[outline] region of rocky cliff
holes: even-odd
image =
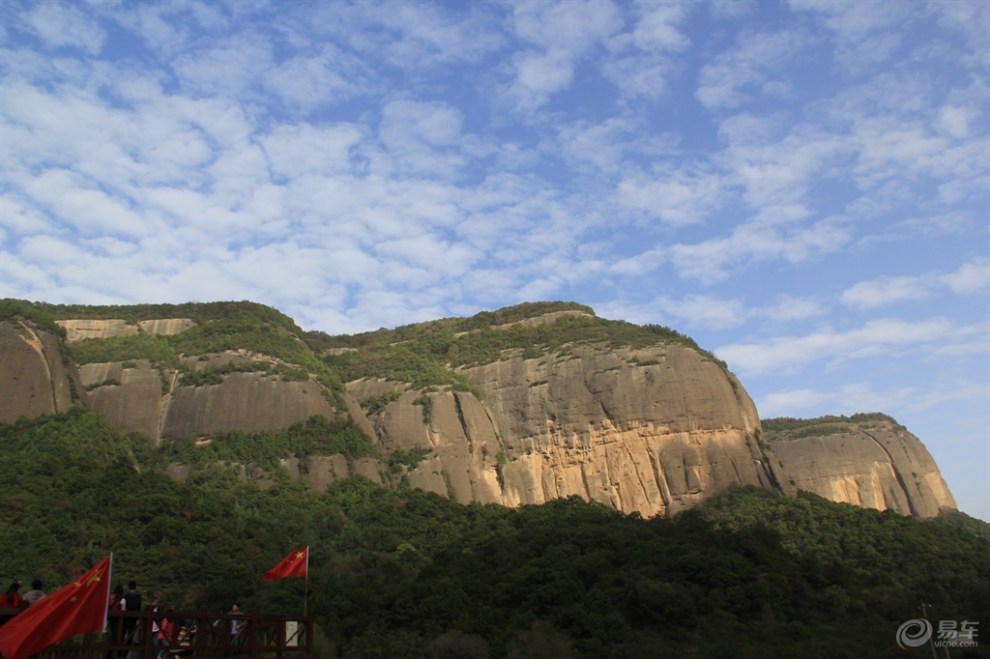
[[[467,392],[430,393],[425,401],[408,389],[371,417],[378,440],[386,450],[429,449],[430,457],[407,472],[410,484],[457,498],[515,506],[575,495],[646,516],[669,515],[738,483],[775,488],[774,458],[760,449],[755,439],[759,423],[754,405],[738,382],[717,364],[686,345],[672,344],[636,350],[625,348],[607,350],[595,344],[575,346],[565,354],[548,353],[534,358],[515,356],[459,370],[481,395]],[[357,400],[373,399],[397,390],[386,380],[359,380],[349,383],[348,390]]]
[[[0,315],[0,422],[64,411],[75,404],[102,413],[122,429],[144,435],[157,446],[185,439],[212,440],[234,431],[251,433],[288,428],[313,417],[342,420],[372,440],[364,453],[346,456],[329,450],[280,458],[291,475],[320,490],[337,478],[359,473],[380,483],[405,483],[462,501],[519,506],[574,495],[645,516],[671,515],[736,485],[754,485],[790,495],[806,489],[836,500],[926,517],[954,504],[937,468],[918,440],[895,425],[848,423],[839,434],[831,427],[763,428],[752,400],[726,366],[673,330],[598,319],[588,307],[562,303],[542,303],[347,337],[302,332],[278,312],[249,303],[144,307],[88,308],[17,304]],[[176,477],[188,471],[176,464]]]
[[[59,335],[18,316],[0,322],[0,422],[9,423],[16,421],[19,417],[34,418],[41,415],[68,411],[74,403],[74,391],[78,399],[78,388],[72,386],[78,378],[73,365],[63,358],[63,346]]]
[[[956,504],[933,459],[920,440],[891,418],[877,414],[864,414],[851,417],[827,417],[811,420],[774,419],[766,422],[764,435],[773,453],[777,455],[791,484],[801,490],[812,492],[828,499],[881,510],[891,509],[902,513],[925,517],[936,516],[941,510],[956,509]]]

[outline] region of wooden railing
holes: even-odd
[[[255,658],[315,659],[313,652],[313,624],[310,616],[267,616],[255,613],[235,614],[217,614],[201,610],[196,612],[171,611],[109,612],[107,633],[80,635],[49,647],[38,654],[39,659],[144,659],[188,657],[211,659],[226,657]],[[0,608],[0,626],[19,612]],[[162,627],[163,617],[170,623],[168,637],[164,639],[156,631]]]

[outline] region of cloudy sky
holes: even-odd
[[[12,0],[0,4],[0,241],[0,296],[59,303],[121,303],[250,300],[278,307],[305,328],[340,334],[490,310],[524,301],[571,300],[591,305],[601,317],[674,327],[729,362],[766,417],[887,412],[927,443],[964,512],[990,520],[990,11],[985,1],[885,2],[712,0],[686,3],[585,1],[363,2],[55,2]]]

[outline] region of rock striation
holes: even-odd
[[[491,502],[511,506],[540,503],[574,495],[645,516],[670,515],[737,484],[776,488],[775,459],[760,448],[755,437],[760,424],[754,404],[733,376],[692,348],[675,344],[655,348],[604,350],[599,345],[576,346],[565,356],[550,354],[530,359],[517,356],[460,371],[482,393],[480,398],[465,392],[432,393],[428,397],[429,418],[423,416],[424,404],[415,391],[405,391],[376,415],[372,423],[385,450],[429,449],[430,457],[407,473],[410,484],[463,501]],[[382,396],[394,385],[380,380],[349,382],[348,390],[358,401]]]
[[[719,361],[673,331],[637,333],[636,327],[599,319],[584,306],[527,315],[514,307],[460,322],[447,318],[421,330],[431,343],[414,349],[416,327],[379,332],[349,342],[306,336],[272,312],[261,316],[281,325],[266,335],[266,325],[245,325],[236,303],[224,303],[220,320],[157,317],[141,320],[57,318],[58,327],[15,316],[0,321],[0,422],[10,422],[81,406],[105,415],[122,430],[143,435],[156,445],[190,437],[204,442],[231,430],[250,433],[284,429],[315,416],[348,420],[374,441],[380,456],[347,457],[336,453],[282,457],[289,475],[321,491],[337,479],[357,474],[383,484],[404,483],[460,501],[518,506],[574,496],[647,517],[673,515],[734,486],[751,485],[791,495],[803,489],[840,502],[928,517],[956,506],[934,462],[919,440],[887,417],[839,418],[829,423],[763,424],[743,385]],[[181,348],[171,359],[134,355],[133,359],[99,361],[77,364],[72,357],[76,344],[144,335]],[[445,349],[449,358],[438,384],[423,384],[414,371],[391,369],[388,361]],[[349,374],[344,385],[328,385],[325,368]],[[478,350],[485,340],[493,347],[481,358],[467,360],[462,351]],[[272,479],[247,464],[242,472],[262,485]],[[380,351],[365,367],[360,360],[375,344]],[[638,337],[624,342],[607,333],[613,329]],[[177,464],[170,472],[177,478],[188,476],[188,469]],[[237,335],[254,347],[230,345],[229,336]]]
[[[779,457],[784,471],[793,486],[831,500],[879,510],[888,510],[924,517],[934,517],[942,511],[956,508],[955,501],[930,454],[919,439],[893,420],[882,415],[857,415],[850,418],[836,417],[801,422],[796,428],[779,428],[769,420],[764,435],[774,453]]]
[[[72,364],[65,364],[59,336],[23,319],[15,318],[0,322],[0,423],[11,423],[22,417],[32,419],[45,414],[66,412],[74,405],[73,392],[79,393],[79,388],[74,385],[79,377]]]

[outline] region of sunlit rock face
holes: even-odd
[[[922,517],[933,517],[943,510],[956,508],[955,502],[932,457],[919,439],[891,419],[871,419],[860,421],[832,421],[790,430],[766,430],[765,435],[771,450],[779,457],[785,476],[795,488],[817,494],[831,500],[879,510],[889,510]]]
[[[689,347],[675,344],[641,350],[619,349],[606,351],[594,346],[576,346],[564,356],[550,354],[536,359],[510,358],[461,371],[481,393],[481,398],[465,392],[428,393],[428,404],[418,392],[406,391],[373,417],[376,435],[384,450],[430,449],[429,457],[406,473],[410,484],[464,501],[494,502],[515,507],[574,495],[644,516],[671,515],[734,485],[745,484],[775,489],[774,458],[761,450],[756,439],[759,422],[753,403],[738,382],[721,367]],[[361,380],[349,384],[351,394],[359,400],[381,396],[391,383]]]
[[[160,368],[143,359],[65,366],[59,350],[59,337],[28,322],[0,321],[0,357],[3,361],[0,396],[3,403],[0,420],[10,422],[21,416],[31,419],[46,413],[63,412],[77,404],[102,414],[123,431],[141,434],[157,445],[166,440],[209,436],[230,431],[256,432],[285,428],[314,416],[334,417],[335,411],[324,388],[314,380],[286,381],[278,376],[249,370],[226,373],[221,382],[186,386],[177,368]],[[194,326],[190,319],[176,318],[128,323],[122,320],[62,320],[57,322],[66,331],[66,342],[133,336],[141,332],[160,335],[174,335]],[[185,359],[183,367],[190,372],[218,366],[274,362],[278,360],[244,351],[229,351]],[[72,387],[69,379],[74,379],[78,386]]]
[[[194,326],[194,322],[187,318],[145,320],[131,323],[121,319],[68,319],[55,321],[66,331],[66,340],[69,344],[88,339],[103,339],[136,335],[140,332],[161,336],[176,335]]]

